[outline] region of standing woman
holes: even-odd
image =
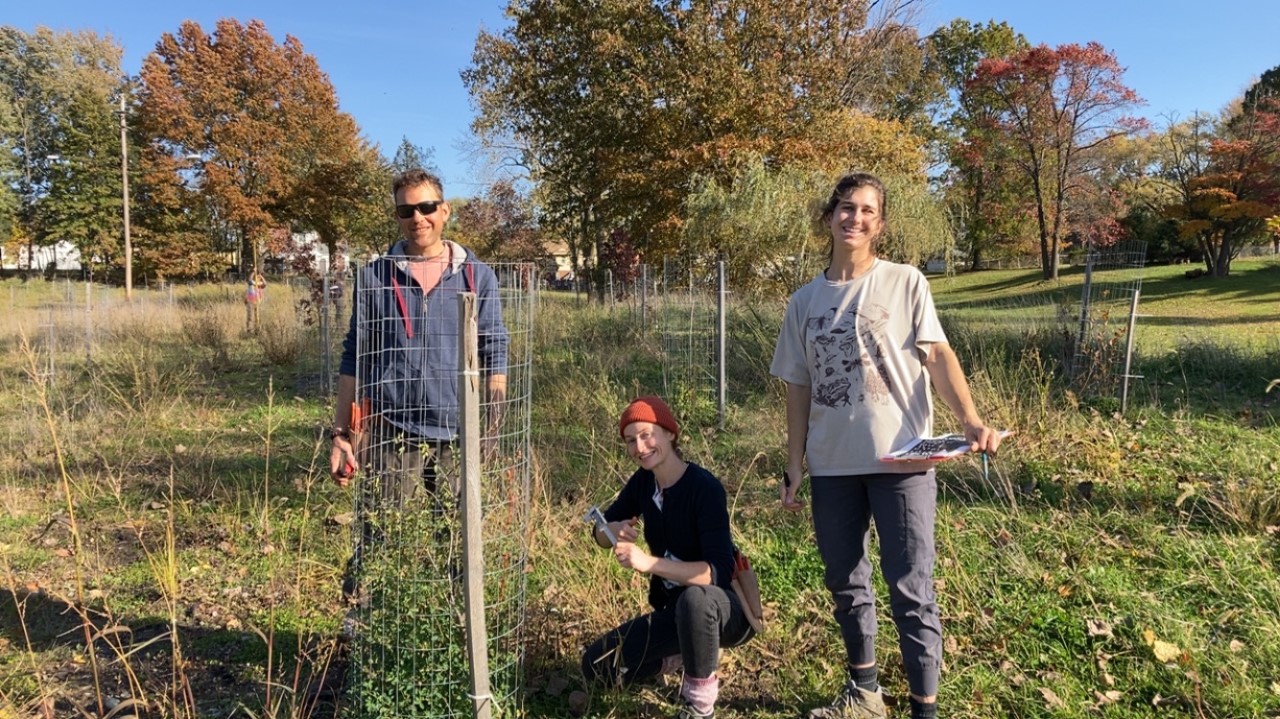
[[[679,718],[712,717],[718,693],[719,648],[742,644],[754,634],[737,594],[730,589],[735,560],[724,488],[718,479],[704,468],[684,460],[677,446],[679,427],[669,407],[658,397],[638,397],[623,412],[618,425],[628,453],[639,466],[604,514],[609,532],[618,540],[612,551],[620,565],[650,576],[648,599],[653,611],[625,622],[598,639],[583,653],[582,670],[587,680],[627,685],[684,667]],[[593,534],[600,547],[612,546],[602,527]],[[647,552],[637,544],[637,521],[642,520]]]
[[[916,437],[932,435],[930,380],[961,424],[973,450],[995,454],[1000,436],[986,425],[974,407],[963,371],[938,321],[927,280],[916,268],[879,259],[876,247],[889,219],[885,186],[873,175],[858,172],[841,178],[823,208],[822,221],[833,239],[829,267],[791,297],[772,362],[771,373],[786,382],[787,453],[786,480],[780,487],[782,507],[796,512],[803,507],[797,500],[806,460],[812,481],[813,522],[827,586],[835,600],[834,615],[846,648],[850,679],[833,705],[810,711],[813,719],[885,717],[875,657],[876,614],[867,553],[870,521],[876,522],[882,564],[910,689],[912,719],[934,718],[942,648],[941,626],[933,588],[936,476],[929,462],[883,464],[879,458]]]

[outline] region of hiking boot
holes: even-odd
[[[690,703],[686,701],[675,715],[673,719],[714,719],[714,712],[707,714],[700,714]]]
[[[851,682],[847,682],[840,696],[830,706],[812,709],[808,715],[809,719],[885,719],[887,714],[882,691],[870,692],[859,688]]]

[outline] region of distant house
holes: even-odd
[[[575,277],[575,270],[572,264],[572,260],[568,243],[562,239],[544,241],[543,247],[547,254],[555,263],[554,269],[544,279],[553,284],[572,282]]]
[[[82,270],[80,250],[67,241],[59,241],[53,245],[34,247],[33,256],[34,262],[28,263],[28,245],[20,245],[15,253],[4,247],[0,247],[0,268],[7,270],[14,270],[31,268],[35,271],[43,271],[47,269],[77,271]]]

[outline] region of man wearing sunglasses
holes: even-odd
[[[402,510],[416,497],[430,501],[438,511],[460,495],[460,474],[455,447],[459,427],[458,384],[458,292],[473,292],[477,295],[478,353],[486,390],[482,401],[489,420],[486,443],[491,445],[506,394],[508,334],[502,321],[497,278],[493,270],[462,246],[442,237],[450,212],[439,177],[417,168],[394,178],[395,215],[402,239],[357,274],[353,310],[341,361],[330,461],[331,474],[340,486],[347,486],[357,469],[366,473],[360,484],[360,535],[343,580],[344,597],[356,603],[362,559],[367,546],[387,538],[376,528],[379,510]]]

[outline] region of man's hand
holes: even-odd
[[[359,468],[352,445],[347,437],[335,436],[332,441],[330,461],[331,475],[339,487],[345,487],[349,485],[351,478]]]
[[[799,512],[804,508],[804,504],[795,498],[805,477],[801,468],[788,466],[784,471],[783,479],[779,484],[781,506],[788,511]]]
[[[649,573],[657,563],[657,559],[643,550],[632,541],[624,541],[620,540],[614,549],[615,556],[620,565],[645,574]]]

